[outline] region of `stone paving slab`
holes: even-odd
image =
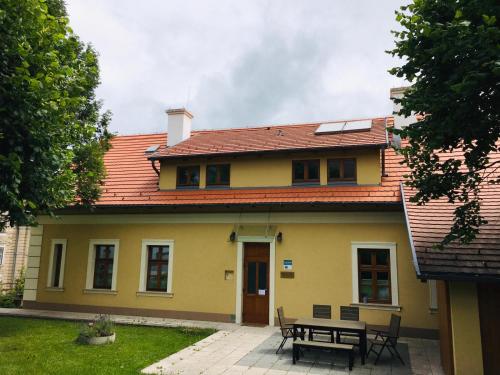
[[[276,349],[281,341],[281,337],[278,329],[270,327],[263,328],[251,327],[242,327],[232,332],[224,332],[220,331],[196,344],[158,362],[143,370],[143,373],[152,374],[180,375],[185,374],[222,374],[226,375],[237,374],[295,375],[304,374],[319,375],[323,374],[334,375],[346,374],[361,375],[379,375],[383,374],[400,375],[444,375],[439,362],[439,350],[437,341],[405,338],[401,339],[398,348],[405,362],[404,366],[396,360],[392,360],[388,353],[384,353],[376,367],[374,363],[374,356],[370,357],[365,365],[361,365],[359,355],[356,356],[353,372],[349,372],[347,365],[347,356],[342,354],[332,357],[331,353],[314,351],[308,352],[293,366],[291,351],[292,345],[290,339],[280,354],[275,354]]]

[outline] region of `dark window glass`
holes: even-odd
[[[199,186],[199,182],[200,168],[199,166],[181,166],[183,167],[178,167],[177,172],[177,187],[195,187]]]
[[[293,183],[318,183],[320,179],[320,161],[316,159],[314,160],[298,160],[292,162]]]
[[[356,159],[329,159],[328,162],[328,182],[349,181],[356,181]]]
[[[63,245],[61,244],[55,244],[54,250],[53,267],[54,270],[52,286],[55,287],[59,287],[60,278],[61,274],[61,267],[62,259]]]
[[[96,251],[95,260],[94,277],[93,288],[100,289],[111,289],[112,285],[113,266],[114,256],[114,245],[96,245],[95,250]]]
[[[383,249],[358,249],[358,256],[359,290],[359,298],[360,302],[377,303],[391,303],[390,259],[389,250]]]
[[[360,264],[367,265],[371,265],[371,252],[368,250],[360,250],[359,255],[359,260]]]
[[[336,179],[340,178],[341,174],[340,167],[340,161],[338,160],[330,160],[328,163],[328,173],[329,179]]]
[[[257,263],[255,262],[248,262],[247,284],[247,294],[256,294],[256,289],[257,269]]]
[[[299,161],[294,161],[293,164],[293,180],[296,181],[304,180],[305,172],[305,166],[303,162]]]
[[[167,291],[168,283],[168,275],[169,253],[169,245],[164,245],[160,246],[154,245],[148,245],[148,256],[147,279],[146,289],[149,291]]]
[[[263,262],[259,262],[258,284],[258,288],[261,289],[267,289],[267,263]]]
[[[388,256],[389,256],[387,251],[380,251],[376,253],[376,264],[379,265],[388,265]]]
[[[207,165],[207,171],[206,182],[207,186],[229,186],[230,182],[230,164],[217,164],[215,165]]]
[[[320,177],[319,172],[319,162],[317,163],[313,162],[308,164],[308,179],[311,180],[319,180]]]
[[[350,179],[355,180],[356,178],[356,166],[355,159],[344,159],[343,168],[344,175],[342,176],[346,179]]]

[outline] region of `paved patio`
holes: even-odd
[[[279,329],[275,327],[251,327],[225,323],[114,315],[112,319],[121,324],[129,324],[172,327],[176,326],[210,328],[218,329],[216,333],[144,369],[142,373],[151,374],[179,375],[204,374],[255,374],[278,375],[317,374],[349,374],[346,356],[338,355],[334,357],[330,354],[316,351],[307,352],[296,365],[292,365],[291,340],[287,342],[282,353],[276,356],[275,351],[281,340]],[[422,375],[443,375],[440,363],[438,341],[402,337],[398,344],[398,348],[406,364],[402,365],[396,361],[392,361],[387,352],[382,356],[377,367],[373,364],[374,356],[369,357],[365,365],[361,366],[358,355],[351,374],[374,375],[388,374],[401,375],[411,374]],[[89,320],[94,318],[96,314],[22,309],[0,309],[0,316],[4,315],[73,320]]]
[[[221,331],[167,358],[144,369],[142,373],[153,374],[257,374],[277,375],[312,374],[348,374],[347,358],[341,354],[334,357],[329,353],[313,351],[305,354],[297,364],[293,366],[291,351],[292,345],[289,339],[282,353],[276,356],[275,352],[281,340],[280,332],[275,328],[241,327],[233,332]],[[353,370],[350,374],[375,375],[383,374],[408,375],[413,374],[424,375],[443,375],[440,364],[438,342],[434,340],[403,338],[398,348],[406,364],[405,366],[396,361],[392,361],[388,353],[384,353],[376,367],[373,363],[374,359],[373,353],[364,366],[360,364],[359,355],[356,359]]]

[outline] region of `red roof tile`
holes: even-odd
[[[117,136],[112,141],[112,149],[104,156],[107,173],[102,195],[96,206],[166,206],[251,204],[344,203],[360,203],[397,204],[401,202],[399,183],[400,178],[396,174],[399,170],[398,158],[392,150],[386,150],[386,162],[388,177],[383,177],[381,186],[331,186],[309,187],[255,188],[212,190],[211,189],[158,191],[158,178],[145,154],[145,150],[151,145],[162,145],[166,143],[166,133],[158,134],[126,136]],[[366,137],[377,142],[385,143],[385,132],[384,119],[375,119],[371,132],[364,132]],[[318,125],[305,125],[303,126],[288,126],[272,127],[275,133],[278,128],[286,134],[293,134],[295,138],[302,132],[312,132]],[[353,144],[357,136],[346,132],[344,141],[339,133],[335,135],[337,145]],[[236,134],[248,133],[253,134],[269,133],[269,130],[264,129],[234,130]],[[232,131],[218,130],[212,133],[227,135]],[[200,133],[205,137],[210,131],[194,132],[193,138]],[[306,147],[307,143],[301,143],[300,147]],[[247,142],[251,143],[248,139],[253,137],[246,136]],[[373,131],[377,136],[369,135]],[[319,137],[329,137],[329,135],[323,135]]]
[[[295,125],[275,126],[250,128],[198,131],[193,131],[190,138],[172,147],[162,147],[150,157],[154,159],[221,154],[230,154],[241,153],[315,149],[338,148],[385,145],[387,138],[386,133],[385,118],[372,119],[372,126],[370,130],[364,131],[323,134],[314,134],[321,123]]]
[[[500,185],[483,184],[480,191],[481,205],[481,213],[489,223],[481,226],[479,234],[474,241],[467,245],[462,245],[456,242],[446,246],[443,250],[437,249],[434,245],[441,242],[452,226],[455,206],[457,205],[449,203],[445,198],[431,201],[424,205],[419,206],[409,201],[415,192],[410,188],[403,185],[405,207],[417,272],[423,278],[483,278],[500,279]],[[500,161],[500,153],[491,153],[490,161]],[[462,158],[462,153],[456,152],[448,156],[455,159]]]

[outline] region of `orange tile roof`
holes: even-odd
[[[442,250],[435,248],[435,244],[441,242],[452,226],[456,204],[449,203],[446,198],[431,201],[421,206],[409,201],[415,192],[409,187],[403,186],[406,213],[417,273],[421,278],[466,279],[500,279],[500,184],[483,184],[480,189],[481,207],[481,213],[489,223],[481,226],[479,234],[474,241],[467,245],[462,245],[456,242],[450,244]],[[490,154],[490,162],[500,161],[500,152]],[[464,157],[460,152],[455,152],[446,156],[457,159]]]
[[[354,203],[361,204],[401,204],[400,183],[398,158],[392,150],[386,150],[386,169],[388,176],[383,178],[381,186],[329,186],[307,187],[253,188],[210,190],[212,189],[158,191],[158,178],[145,154],[145,150],[150,146],[166,144],[166,133],[157,134],[124,136],[117,136],[112,141],[112,148],[105,156],[107,175],[103,188],[103,193],[96,206],[167,206],[261,204],[297,204],[301,203],[336,204]],[[318,125],[306,125],[304,126],[282,126],[273,128],[284,129],[285,133],[293,133],[307,129],[311,130]],[[385,140],[385,128],[382,132],[384,119],[376,119],[373,128],[377,129],[377,142],[382,140],[382,134]],[[356,139],[352,134],[346,133],[346,138]],[[253,134],[261,132],[252,129],[247,132]],[[217,134],[230,132],[217,130]],[[236,133],[245,133],[240,128]],[[203,134],[210,133],[204,130]],[[268,132],[264,127],[263,132]]]
[[[320,123],[249,128],[197,131],[193,131],[190,138],[172,147],[163,146],[149,158],[156,159],[191,156],[201,156],[258,152],[266,152],[295,150],[341,148],[365,146],[378,146],[385,145],[387,141],[385,118],[372,119],[372,126],[370,130],[364,131],[323,134],[315,134],[316,129],[321,125]]]

